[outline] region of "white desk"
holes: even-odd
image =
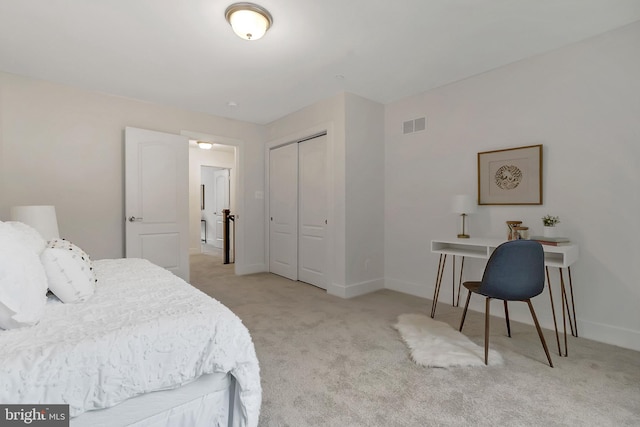
[[[495,248],[507,240],[488,238],[450,238],[450,239],[431,240],[431,252],[440,254],[431,313],[431,317],[434,318],[448,254],[453,256],[452,273],[452,300],[454,307],[459,305],[462,276],[465,258],[489,259]],[[574,244],[561,246],[542,245],[545,258],[545,267],[555,330],[559,354],[563,355],[561,350],[555,311],[552,288],[549,273],[549,267],[555,267],[559,268],[561,301],[564,330],[564,343],[565,347],[564,356],[568,355],[567,346],[566,323],[568,319],[572,335],[578,336],[570,266],[579,258],[579,247]],[[457,299],[455,295],[455,266],[456,256],[463,257],[460,269]],[[568,272],[571,306],[571,311],[569,305],[569,299],[566,293],[564,274],[565,267]]]

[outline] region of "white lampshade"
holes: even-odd
[[[460,214],[468,214],[476,212],[477,206],[475,200],[471,196],[467,195],[455,195],[452,202],[452,212]]]
[[[21,222],[30,226],[37,230],[45,240],[49,241],[55,238],[60,238],[59,233],[56,212],[54,206],[42,205],[44,206],[15,206],[11,208],[11,220]]]
[[[213,146],[214,145],[210,142],[204,141],[197,141],[197,146],[198,144],[199,148],[207,150],[211,149]]]
[[[225,14],[227,20],[232,27],[234,32],[240,37],[246,40],[256,40],[261,38],[270,27],[273,21],[269,12],[260,6],[250,3],[237,3],[228,7]]]

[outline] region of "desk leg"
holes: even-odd
[[[575,332],[574,337],[578,337],[577,323],[577,319],[575,309],[574,295],[573,291],[572,282],[571,270],[570,267],[567,268],[568,272],[569,284],[571,299],[571,303],[573,315],[573,326],[572,333]]]
[[[565,348],[565,352],[564,357],[568,356],[567,333],[567,319],[568,305],[566,295],[566,291],[564,281],[564,277],[562,268],[559,268],[560,281],[561,293],[561,301],[563,321],[564,341]]]
[[[456,307],[455,288],[455,271],[456,257],[457,256],[453,255],[452,266],[452,306]]]
[[[439,262],[434,293],[432,304],[431,313],[431,318],[434,318],[435,314],[438,297],[446,263],[447,254],[440,254]]]
[[[553,299],[553,295],[551,283],[549,273],[548,267],[545,267],[546,276],[547,280],[551,306],[554,326],[559,355],[562,356],[562,350],[561,352],[560,341],[558,331],[556,316],[555,311],[555,307]]]
[[[459,280],[458,289],[458,293],[457,300],[455,306],[459,306],[460,300],[461,287],[462,283],[462,279],[464,264],[465,258],[463,255],[461,263]]]
[[[563,294],[563,303],[564,301],[563,310],[563,316],[566,308],[566,315],[568,319],[570,331],[572,336],[575,336],[574,327],[574,320],[572,317],[571,311],[569,305],[569,299],[567,295],[565,282],[564,281],[564,276],[563,271],[560,267],[559,271],[560,273],[561,287]]]
[[[566,286],[564,286],[564,275],[562,269],[560,269],[561,283],[564,287],[564,306],[566,309],[570,329],[572,336],[577,337],[577,320],[575,311],[575,307],[570,267],[568,267],[569,288],[571,304],[571,308],[569,305],[569,297],[566,292]]]

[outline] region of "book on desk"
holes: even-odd
[[[569,238],[565,237],[553,237],[537,236],[533,236],[529,239],[536,241],[544,245],[555,246],[568,246],[572,244]]]

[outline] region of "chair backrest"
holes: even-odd
[[[524,300],[534,297],[543,291],[545,282],[544,267],[544,250],[539,242],[527,240],[516,240],[503,243],[497,247],[488,260],[478,292],[486,296],[506,300]]]

